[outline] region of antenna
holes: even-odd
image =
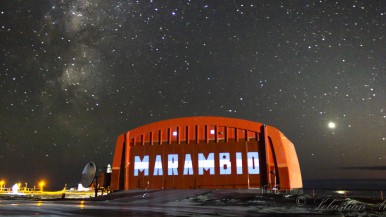
[[[82,186],[88,188],[86,187],[90,187],[90,186],[96,177],[96,172],[97,170],[96,165],[94,162],[90,161],[85,166],[82,172],[81,181]],[[96,188],[98,187],[96,186],[95,186]]]

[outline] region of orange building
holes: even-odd
[[[147,189],[177,189],[218,188],[262,188],[288,190],[302,188],[302,180],[297,155],[293,144],[276,128],[259,123],[233,118],[202,116],[172,119],[153,123],[136,128],[120,135],[117,140],[113,162],[110,186],[112,190]]]

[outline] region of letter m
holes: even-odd
[[[199,175],[203,175],[204,174],[204,170],[207,171],[209,171],[212,176],[214,173],[214,164],[215,166],[214,159],[214,153],[209,153],[207,158],[206,159],[203,153],[199,153],[198,156],[198,171]]]
[[[148,176],[149,172],[149,157],[148,155],[144,155],[142,162],[139,156],[135,156],[134,163],[134,176],[138,176],[139,172],[143,172],[144,174],[144,176]]]

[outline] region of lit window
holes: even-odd
[[[172,135],[175,136],[177,136],[177,131],[173,131]]]
[[[213,134],[211,135],[215,134],[215,130],[210,130],[210,134]]]

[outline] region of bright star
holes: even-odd
[[[329,122],[328,124],[328,128],[332,129],[336,128],[336,124],[333,122]]]

